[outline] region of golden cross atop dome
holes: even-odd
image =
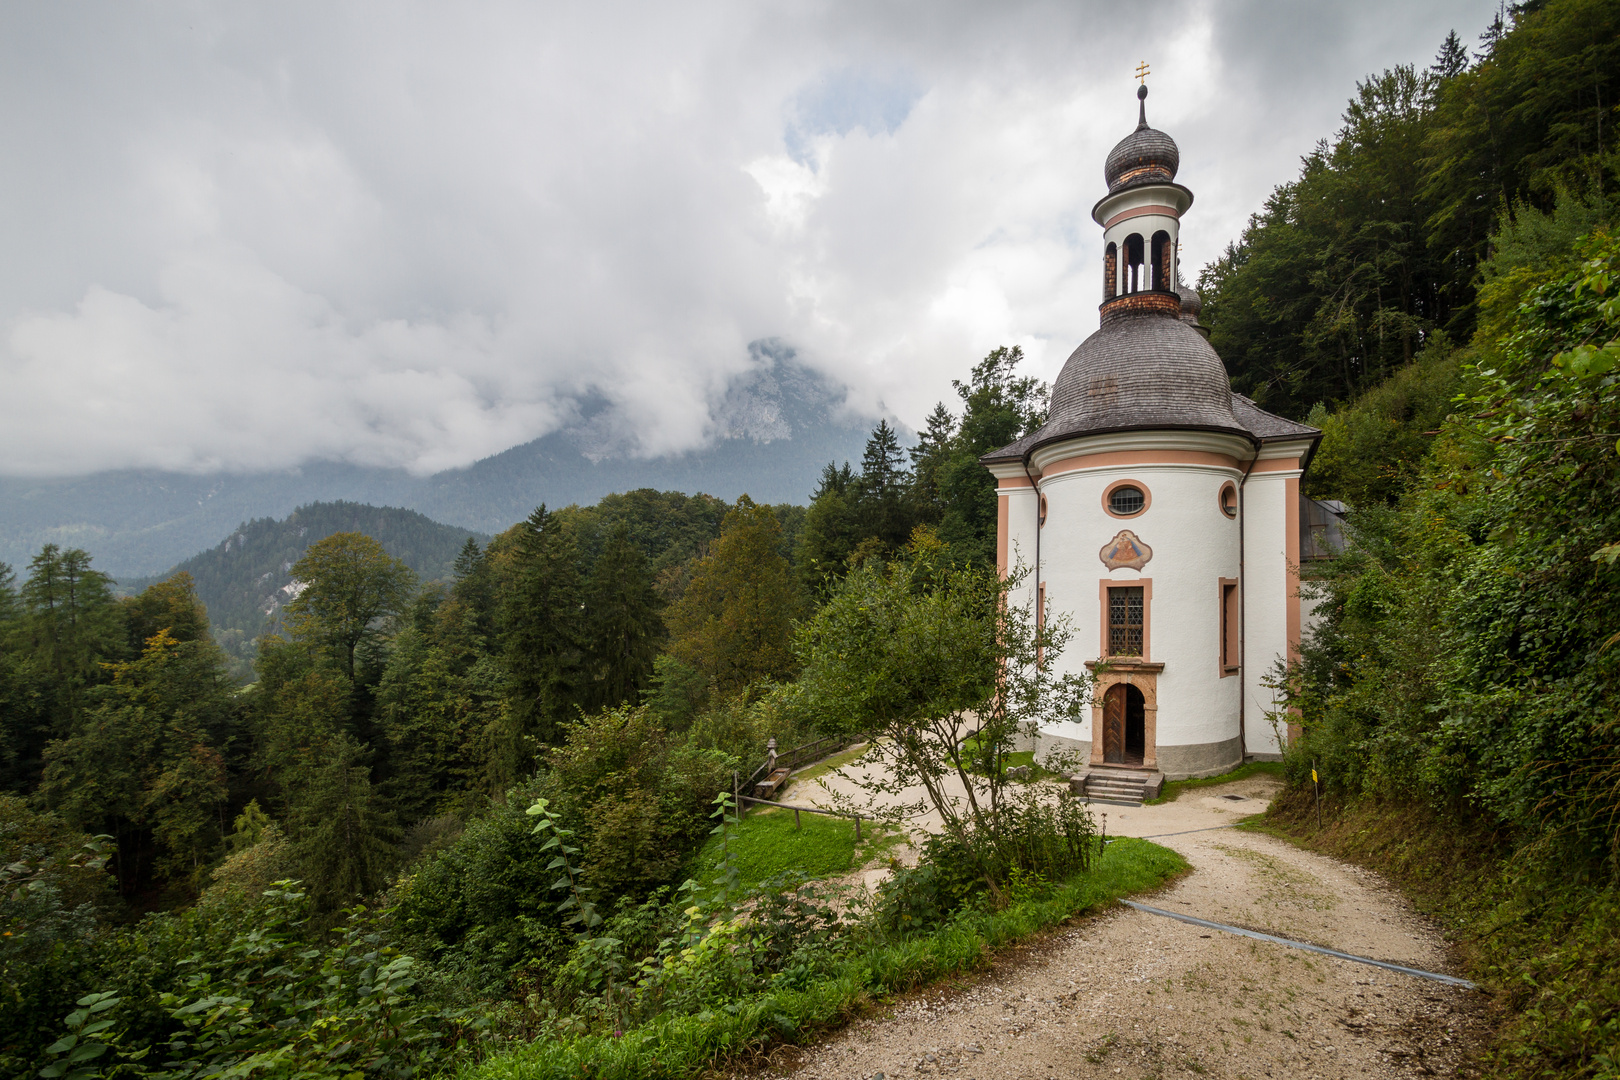
[[[1143,61],[1137,66],[1136,75],[1145,86],[1145,78],[1151,73],[1147,62]]]

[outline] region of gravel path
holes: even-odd
[[[886,1080],[934,1073],[984,1080],[1020,1078],[1166,1078],[1175,1076],[1313,1078],[1455,1075],[1486,1032],[1481,994],[1119,907],[1013,951],[983,975],[919,992],[807,1049],[782,1048],[754,1078],[793,1077],[797,1080]],[[1095,806],[1108,815],[1108,835],[1151,836],[1186,855],[1194,872],[1146,902],[1159,907],[1425,970],[1455,974],[1441,936],[1376,875],[1263,835],[1216,827],[1261,810],[1276,790],[1276,780],[1265,776],[1189,792],[1161,807]]]

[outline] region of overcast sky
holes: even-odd
[[[852,388],[852,406],[916,424],[985,351],[1018,343],[1047,380],[1097,323],[1100,232],[1090,219],[1107,150],[1136,124],[1135,64],[1151,63],[1149,120],[1179,141],[1182,180],[1198,199],[1183,224],[1183,263],[1194,270],[1216,255],[1318,138],[1331,134],[1358,78],[1399,62],[1429,63],[1448,28],[1473,46],[1496,0],[1067,2],[539,3],[11,3],[0,9],[0,224],[0,473],[69,474],[121,467],[244,471],[332,459],[428,472],[467,463],[554,430],[589,392],[613,402],[626,450],[648,455],[700,445],[710,431],[709,406],[749,363],[748,342],[776,337]]]

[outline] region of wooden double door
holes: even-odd
[[[1106,690],[1103,705],[1103,762],[1111,764],[1140,765],[1144,762],[1145,746],[1145,698],[1137,687],[1125,684],[1114,684]]]

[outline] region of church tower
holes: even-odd
[[[1038,752],[1065,749],[1087,763],[1077,781],[1094,797],[1150,794],[1165,779],[1221,774],[1248,758],[1277,758],[1283,737],[1268,720],[1276,705],[1262,680],[1278,660],[1296,655],[1304,620],[1299,592],[1301,478],[1321,432],[1262,410],[1231,390],[1226,370],[1199,323],[1200,297],[1182,282],[1178,233],[1194,194],[1176,180],[1180,163],[1176,141],[1147,124],[1145,84],[1138,91],[1138,125],[1109,153],[1103,169],[1107,190],[1091,211],[1104,236],[1100,328],[1076,348],[1054,382],[1045,426],[980,459],[998,480],[998,561],[1004,573],[1019,565],[1029,570],[1021,598],[1049,618],[1065,618],[1073,635],[1063,654],[1049,661],[1059,671],[1088,670],[1096,679],[1092,716],[1080,722],[1056,720],[1040,725]]]

